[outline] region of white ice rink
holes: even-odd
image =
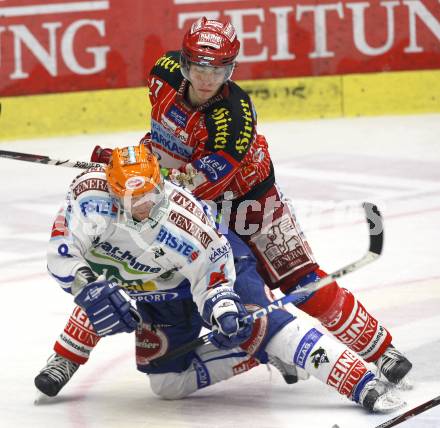
[[[45,253],[52,222],[70,181],[79,170],[0,159],[0,302],[1,349],[0,356],[0,427],[88,428],[223,427],[331,428],[336,423],[342,428],[372,428],[395,415],[370,415],[317,381],[311,380],[290,386],[286,385],[276,370],[270,372],[263,366],[202,391],[187,399],[174,402],[161,400],[152,395],[147,378],[135,370],[133,337],[126,334],[103,339],[93,353],[90,362],[82,367],[56,399],[34,406],[35,391],[33,379],[52,352],[53,342],[63,327],[73,306],[72,301],[47,274],[45,268]],[[385,243],[383,257],[339,282],[351,290],[392,332],[395,345],[408,355],[413,364],[414,391],[403,393],[409,408],[440,395],[440,114],[412,117],[370,118],[263,124],[259,128],[268,138],[279,184],[296,206],[297,214],[321,266],[329,272],[361,257],[367,249],[368,235],[360,203],[365,200],[376,203],[384,215]],[[86,136],[3,143],[0,148],[72,159],[87,160],[95,144],[111,147],[136,143],[142,132],[87,137]],[[440,427],[440,411],[438,407],[398,426],[404,428]]]

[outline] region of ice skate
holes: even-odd
[[[47,364],[35,378],[34,383],[38,390],[47,396],[52,397],[56,396],[59,392],[67,383],[79,367],[79,364],[73,362],[57,354],[55,354],[49,358]]]
[[[390,345],[385,352],[375,363],[378,368],[378,375],[380,374],[382,379],[387,381],[398,389],[405,390],[413,389],[413,384],[408,374],[412,368],[412,364],[402,353],[397,350],[394,346]]]
[[[372,379],[372,380],[366,383],[360,392],[359,397],[359,404],[367,410],[371,412],[384,413],[389,413],[397,410],[405,406],[406,404],[400,397],[387,383],[375,378]]]

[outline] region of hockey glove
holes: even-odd
[[[152,151],[153,151],[151,145],[151,133],[149,132],[147,132],[141,139],[139,142],[139,145],[142,144],[146,145],[149,150]]]
[[[230,349],[236,347],[249,338],[252,332],[252,323],[242,323],[240,320],[248,314],[238,295],[232,291],[224,291],[219,293],[205,302],[203,314],[203,318],[212,325],[212,336],[211,341],[217,348],[224,349]]]
[[[112,153],[112,149],[108,148],[102,148],[101,146],[97,145],[94,149],[91,155],[91,162],[95,162],[99,163],[108,164],[110,161]]]
[[[98,280],[83,287],[74,299],[75,303],[82,307],[87,314],[90,321],[96,332],[100,336],[105,336],[125,332],[129,333],[135,330],[140,319],[139,315],[129,302],[128,297],[120,288],[117,284],[104,280]]]

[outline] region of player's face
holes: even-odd
[[[202,66],[195,64],[191,64],[189,68],[189,79],[191,83],[190,94],[191,101],[196,104],[202,104],[206,102],[211,98],[216,95],[222,85],[227,79],[228,67],[216,67]]]
[[[156,186],[152,191],[139,195],[135,196],[128,195],[124,196],[123,205],[125,209],[129,211],[132,217],[137,221],[142,221],[147,219],[150,215],[151,211],[153,207],[161,202],[164,196],[160,186]]]
[[[146,195],[142,195],[131,198],[131,207],[130,211],[133,218],[138,221],[142,221],[148,218],[151,211],[154,205],[154,202],[146,198]]]

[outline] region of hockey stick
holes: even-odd
[[[69,167],[74,168],[87,169],[95,167],[102,167],[103,165],[99,163],[91,162],[68,160],[52,159],[48,156],[31,154],[9,151],[5,150],[0,150],[0,157],[16,160],[23,161],[60,166]]]
[[[377,426],[376,428],[388,428],[393,427],[407,420],[412,417],[428,410],[440,404],[440,396],[438,396],[428,401],[407,411],[402,414],[391,419]]]
[[[296,304],[302,301],[306,297],[329,284],[351,272],[355,271],[377,259],[381,254],[383,246],[383,225],[381,215],[376,205],[365,202],[363,206],[366,218],[369,225],[369,248],[367,253],[360,259],[324,277],[307,287],[296,290],[285,296],[272,302],[267,306],[260,309],[248,315],[241,320],[242,323],[252,322],[271,313],[274,309],[279,309],[290,303]],[[213,333],[208,333],[182,346],[177,348],[162,356],[154,359],[149,362],[153,367],[158,367],[163,363],[183,355],[191,351],[204,344],[208,344]]]

